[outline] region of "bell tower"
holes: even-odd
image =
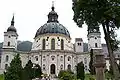
[[[90,52],[91,49],[103,48],[101,46],[101,34],[98,26],[94,27],[88,28],[88,36],[87,34],[88,40],[88,51]]]
[[[4,32],[4,36],[3,49],[15,49],[16,51],[17,47],[17,40],[18,36],[16,28],[14,26],[14,14],[13,16],[10,27],[8,27],[7,32]]]

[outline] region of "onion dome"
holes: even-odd
[[[11,31],[12,32],[17,32],[16,28],[14,26],[14,14],[11,22],[11,26],[9,28],[8,26],[7,32]]]
[[[51,13],[50,11],[48,15],[48,19],[47,23],[46,23],[37,30],[35,37],[36,37],[43,34],[50,34],[48,33],[52,34],[53,33],[66,35],[66,36],[70,37],[69,31],[61,24],[59,23],[58,19],[58,15],[55,11],[54,8],[55,10],[54,6],[54,4],[51,9],[52,9]]]

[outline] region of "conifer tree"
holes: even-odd
[[[84,66],[83,62],[79,62],[81,63],[78,63],[76,67],[77,67],[77,71],[76,69],[77,73],[77,79],[85,80],[84,79],[85,77]]]
[[[32,80],[33,79],[35,75],[34,74],[33,64],[30,59],[24,68],[23,71],[23,80]]]
[[[34,68],[35,74],[35,78],[41,78],[42,73],[41,68],[39,65],[40,64],[36,64]]]
[[[22,77],[21,78],[22,72],[22,66],[19,54],[17,54],[11,62],[9,67],[7,69],[5,73],[4,72],[5,79],[3,80],[23,80],[21,79]]]

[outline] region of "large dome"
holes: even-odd
[[[39,35],[52,33],[61,34],[63,34],[69,37],[70,37],[70,35],[68,31],[63,25],[59,23],[58,19],[58,15],[57,14],[54,10],[54,6],[52,6],[52,10],[53,11],[49,12],[48,16],[48,20],[47,23],[40,27],[37,31],[35,37],[39,36]]]
[[[38,29],[36,34],[35,37],[37,37],[39,35],[50,33],[63,34],[69,37],[70,37],[70,35],[68,31],[62,24],[55,22],[49,22],[51,23],[47,23],[42,26]]]

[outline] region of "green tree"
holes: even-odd
[[[93,65],[93,49],[91,49],[90,54],[90,59],[89,66],[90,70],[89,71],[91,75],[95,75],[96,74],[95,71],[95,67]]]
[[[76,80],[74,73],[70,71],[66,70],[61,70],[58,75],[58,77],[62,80],[71,80],[75,79]]]
[[[76,72],[77,70],[77,79],[79,79],[84,80],[85,76],[84,66],[83,62],[79,62],[81,63],[78,63],[76,67],[77,67]]]
[[[107,46],[110,57],[110,61],[113,68],[113,72],[114,74],[115,80],[119,80],[120,76],[118,68],[116,64],[115,63],[114,55],[113,54],[113,50],[114,50],[113,46],[115,46],[114,43],[115,42],[116,44],[116,39],[114,38],[115,36],[115,29],[118,29],[120,26],[120,0],[73,0],[73,4],[74,18],[73,18],[75,22],[76,22],[79,27],[83,27],[82,26],[85,22],[88,26],[88,34],[89,32],[90,31],[98,31],[98,26],[102,25],[103,31],[104,31],[105,39]],[[93,30],[90,30],[91,28]]]
[[[30,59],[24,68],[23,71],[23,80],[32,80],[33,79],[35,75],[34,74],[33,64]]]
[[[4,72],[5,79],[3,80],[23,80],[21,79],[22,77],[21,78],[22,72],[22,66],[19,54],[17,54],[11,62],[9,67],[7,69],[5,73]]]
[[[41,68],[39,65],[40,64],[36,64],[34,67],[35,74],[35,78],[41,78],[42,73]]]

